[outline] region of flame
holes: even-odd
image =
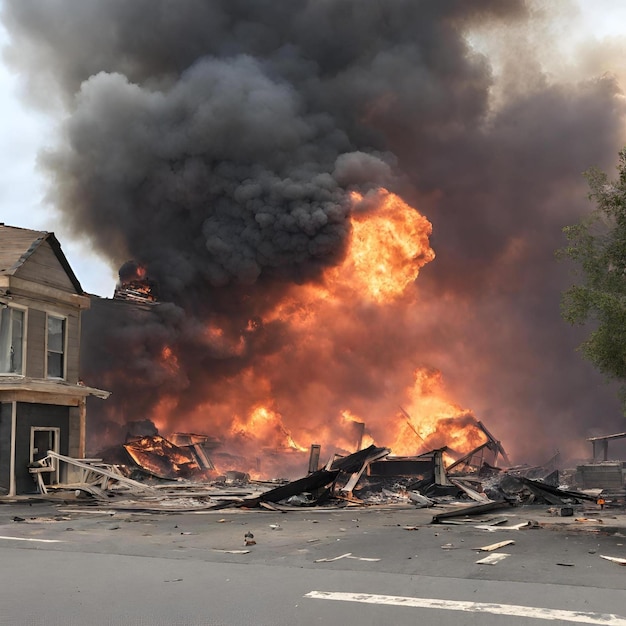
[[[173,374],[179,373],[180,367],[178,358],[171,347],[166,345],[162,348],[160,357],[162,365]]]
[[[285,448],[304,452],[308,449],[297,444],[289,431],[285,426],[280,414],[264,406],[257,406],[243,419],[235,416],[231,425],[230,434],[236,437],[251,440],[260,445],[275,449]]]
[[[428,242],[433,228],[428,220],[396,195],[381,188],[375,195],[352,195],[351,231],[343,262],[325,270],[319,280],[289,287],[272,307],[244,321],[237,330],[229,319],[212,318],[198,338],[200,343],[228,365],[232,359],[246,358],[245,366],[232,368],[215,383],[206,376],[207,390],[183,388],[190,383],[180,362],[184,355],[174,346],[164,346],[159,359],[165,374],[174,374],[182,387],[160,397],[152,416],[160,431],[202,432],[222,440],[232,468],[268,477],[302,474],[310,443],[322,444],[323,454],[354,452],[356,446],[378,445],[389,447],[395,455],[413,455],[448,445],[460,453],[468,452],[486,440],[471,412],[451,400],[443,384],[441,372],[423,367],[406,367],[409,351],[403,350],[402,367],[382,362],[389,342],[404,342],[404,336],[393,337],[395,322],[418,296],[414,283],[422,267],[436,257]],[[288,454],[295,467],[289,468],[284,460],[274,466],[271,450]],[[180,400],[188,393],[196,399],[192,403]],[[260,341],[262,350],[250,347]],[[369,390],[373,385],[378,391],[374,396]],[[213,459],[221,471],[219,459]]]
[[[355,211],[352,216],[352,233],[347,257],[342,266],[327,271],[327,280],[345,286],[349,285],[363,296],[382,304],[402,295],[408,286],[415,281],[421,268],[436,257],[428,242],[433,228],[429,221],[397,196],[384,190],[380,190],[377,203],[374,209]],[[354,193],[353,200],[357,206],[364,198]]]
[[[202,340],[211,349],[214,354],[226,355],[233,356],[240,355],[244,352],[246,347],[244,337],[240,336],[233,338],[228,335],[224,329],[214,324],[210,324],[204,330]],[[246,330],[250,332],[252,329],[250,321]]]
[[[409,455],[447,446],[456,450],[467,452],[479,446],[487,440],[485,435],[476,425],[476,420],[470,410],[463,408],[448,398],[440,371],[426,368],[420,368],[414,371],[414,385],[407,390],[407,400],[406,407],[401,407],[395,418],[395,436],[389,445],[396,454]]]
[[[361,419],[357,416],[353,414],[350,410],[346,409],[346,410],[341,411],[340,415],[345,421],[360,424],[358,423],[363,423],[363,420]]]

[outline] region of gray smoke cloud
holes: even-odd
[[[6,54],[27,80],[30,101],[63,112],[59,143],[41,157],[51,179],[51,197],[78,235],[88,235],[98,250],[118,266],[131,257],[145,266],[170,306],[149,333],[144,322],[120,320],[115,330],[92,315],[84,365],[93,383],[103,376],[122,404],[136,400],[148,411],[164,381],[147,375],[165,344],[179,346],[180,369],[166,386],[190,389],[178,409],[192,409],[209,394],[216,399],[234,376],[298,340],[277,323],[242,331],[277,299],[286,285],[318,279],[322,269],[341,260],[350,228],[348,194],[382,185],[400,193],[433,222],[436,259],[418,278],[419,302],[403,312],[349,311],[359,321],[353,330],[335,335],[338,371],[309,354],[273,382],[275,391],[302,401],[284,400],[285,413],[302,411],[320,384],[333,391],[323,404],[328,413],[344,406],[347,397],[367,412],[367,401],[390,390],[385,372],[424,365],[440,367],[454,394],[525,458],[547,456],[566,439],[582,438],[597,429],[620,428],[617,402],[592,369],[573,353],[579,338],[559,317],[559,294],[568,283],[568,268],[555,264],[553,251],[563,244],[561,230],[588,209],[582,172],[592,166],[610,168],[623,141],[624,110],[618,80],[602,72],[560,81],[541,68],[541,48],[500,45],[496,57],[472,44],[472,37],[517,28],[521,33],[555,17],[526,2],[385,0],[378,2],[293,0],[289,2],[126,0],[4,0],[3,20],[13,40]],[[204,321],[212,320],[244,343],[200,339]],[[359,345],[361,367],[343,359],[342,347]],[[109,373],[134,366],[143,383]],[[142,357],[132,361],[124,352],[130,345]],[[387,340],[371,343],[373,328]]]

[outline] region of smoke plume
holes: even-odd
[[[573,4],[565,15],[534,2],[385,0],[380,2],[293,0],[289,2],[126,0],[5,0],[3,18],[13,40],[5,55],[24,75],[30,100],[61,118],[58,143],[41,155],[42,166],[50,176],[50,198],[76,236],[85,236],[116,268],[131,258],[144,268],[165,304],[145,310],[97,301],[85,320],[83,375],[90,384],[114,390],[107,408],[91,410],[91,424],[154,417],[167,429],[236,434],[236,422],[270,396],[277,436],[297,432],[306,447],[345,409],[359,416],[382,445],[387,421],[415,386],[415,371],[442,371],[446,397],[463,412],[470,408],[519,460],[542,461],[558,448],[573,455],[588,452],[579,442],[598,430],[622,428],[614,394],[574,351],[581,337],[559,318],[560,292],[570,283],[569,268],[554,262],[554,250],[564,244],[561,230],[589,209],[582,172],[592,166],[610,168],[623,141],[624,107],[618,77],[604,73],[600,51],[578,71],[551,38],[557,21],[576,18]],[[367,211],[382,187],[399,195],[433,223],[431,244],[437,254],[403,296],[384,306],[349,297],[315,312],[316,326],[308,328],[295,291],[325,285],[328,270],[345,263],[355,214]]]

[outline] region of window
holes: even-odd
[[[23,370],[24,312],[25,311],[0,304],[0,374],[16,374],[21,375]]]
[[[47,378],[65,378],[65,351],[66,319],[52,316],[48,316],[47,327]]]

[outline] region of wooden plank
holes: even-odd
[[[308,469],[308,473],[313,473],[319,469],[319,462],[321,450],[321,444],[311,444]]]
[[[91,395],[104,399],[109,398],[110,392],[82,385],[71,384],[64,381],[42,380],[26,378],[18,378],[0,377],[0,390],[6,392],[31,392],[45,394],[57,394],[60,396],[76,398],[77,400]],[[76,401],[72,406],[78,406],[78,401]]]
[[[601,558],[611,561],[623,566],[626,566],[626,558],[616,557],[604,555],[600,555]]]
[[[267,502],[260,502],[259,505],[262,508],[275,512],[285,513],[288,511],[279,508],[274,505]]]
[[[372,462],[385,457],[389,454],[389,449],[383,448],[379,450],[373,449],[371,453],[364,459],[359,470],[354,472],[344,487],[340,489],[341,493],[352,497],[352,492],[362,475]],[[360,453],[356,453],[341,460],[346,462]],[[338,463],[334,463],[335,467],[339,464]],[[374,448],[372,445],[370,448]]]
[[[499,549],[508,545],[512,545],[516,542],[513,540],[506,540],[478,548],[476,548],[477,550],[491,552]]]
[[[473,500],[477,502],[484,503],[488,503],[493,501],[485,495],[478,492],[470,487],[464,482],[458,479],[450,478],[449,481],[460,489]]]
[[[1,383],[0,386],[0,391],[2,391],[3,402],[22,402],[34,404],[48,404],[75,407],[79,405],[80,400],[80,396],[67,395],[59,393],[52,393],[45,391],[41,391],[37,392],[28,390],[21,390],[13,389],[9,391],[4,391]]]
[[[478,504],[473,506],[463,507],[455,510],[442,513],[434,516],[431,523],[441,523],[441,520],[457,517],[477,515],[501,508],[508,508],[512,506],[508,501],[496,501],[484,504]]]
[[[348,557],[352,555],[352,553],[347,553],[331,558],[323,558],[317,559],[314,561],[315,563],[326,562],[331,562],[343,559]]]
[[[511,554],[503,553],[493,553],[477,561],[476,560],[476,564],[485,564],[494,565],[508,557]]]
[[[97,474],[99,474],[111,478],[124,485],[139,490],[137,491],[154,492],[154,491],[151,487],[134,480],[121,476],[119,473],[115,473],[102,467],[96,467],[90,464],[81,462],[82,461],[61,455],[52,451],[48,451],[48,457],[53,458],[71,465],[85,469]]]
[[[268,502],[276,502],[304,492],[311,492],[324,487],[335,481],[339,470],[328,471],[324,470],[320,470],[308,476],[277,487],[266,492],[255,498],[247,499],[243,502],[243,507],[256,507],[261,501]]]

